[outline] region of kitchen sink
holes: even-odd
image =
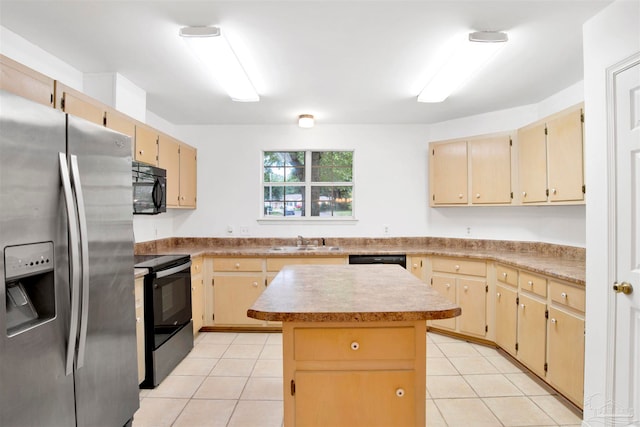
[[[342,248],[335,246],[328,246],[306,245],[302,245],[300,246],[274,246],[269,249],[270,252],[317,252],[338,251]]]

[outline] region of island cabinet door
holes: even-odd
[[[295,426],[360,427],[416,426],[416,413],[415,372],[410,370],[392,371],[298,371],[295,375]],[[360,399],[353,398],[361,395]]]

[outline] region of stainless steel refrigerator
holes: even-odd
[[[134,306],[131,152],[131,138],[0,90],[0,426],[61,426],[123,426],[130,422],[139,405]]]

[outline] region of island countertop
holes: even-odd
[[[262,320],[300,322],[360,322],[383,321],[408,321],[449,318],[462,314],[460,308],[440,295],[426,284],[398,265],[291,265],[285,266],[247,312],[247,316]]]

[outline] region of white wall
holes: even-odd
[[[585,77],[584,81],[586,114],[586,183],[589,195],[586,212],[586,245],[587,249],[586,276],[587,283],[586,298],[585,400],[596,396],[596,401],[606,396],[606,373],[607,329],[608,317],[607,302],[610,292],[611,282],[607,272],[608,254],[608,189],[606,85],[605,74],[608,67],[640,51],[640,1],[618,0],[586,23],[583,28],[584,60]],[[596,408],[585,406],[584,419],[591,426],[603,425],[602,420],[597,417]]]

